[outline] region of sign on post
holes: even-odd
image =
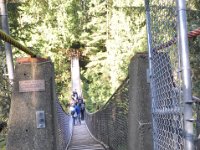
[[[19,81],[19,92],[26,92],[41,91],[45,91],[45,80],[21,80],[23,81]]]

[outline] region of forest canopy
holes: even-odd
[[[60,102],[65,106],[70,99],[71,89],[70,64],[70,58],[69,54],[70,46],[76,41],[80,42],[82,47],[81,48],[82,56],[80,59],[82,84],[84,99],[88,102],[88,107],[91,111],[95,110],[103,105],[126,77],[129,63],[131,58],[137,52],[147,51],[145,16],[144,5],[143,0],[134,0],[133,2],[125,1],[100,0],[96,1],[90,0],[50,0],[46,1],[26,0],[14,0],[12,1],[8,1],[9,19],[9,23],[11,35],[20,42],[29,47],[35,52],[42,56],[47,56],[51,58],[55,66],[56,76],[57,92]],[[14,49],[14,58],[26,55]]]
[[[76,48],[80,50],[82,54],[80,58],[81,76],[83,97],[86,102],[87,109],[92,112],[97,110],[107,102],[110,97],[128,75],[128,68],[131,58],[138,52],[147,52],[147,41],[144,0],[55,0],[7,0],[9,27],[11,36],[24,45],[28,47],[35,53],[44,57],[50,57],[54,64],[55,70],[56,92],[63,107],[65,110],[71,98],[72,93],[71,88],[70,57],[69,53],[71,48]],[[0,55],[1,70],[0,75],[0,121],[7,122],[11,98],[11,94],[6,74],[6,67],[3,43],[1,40]],[[190,60],[192,75],[193,96],[200,97],[200,36],[189,39]],[[188,30],[191,31],[199,27],[200,21],[200,0],[187,0],[187,8]],[[14,62],[17,57],[23,57],[27,55],[13,47]],[[79,43],[78,47],[75,43]],[[1,150],[1,141],[0,148]]]
[[[134,0],[132,1],[126,0],[45,0],[41,1],[35,0],[7,0],[10,34],[21,43],[30,48],[37,54],[45,57],[49,56],[54,63],[56,76],[57,93],[60,101],[65,107],[70,100],[71,96],[70,57],[69,52],[71,46],[78,41],[80,44],[80,49],[82,56],[80,59],[82,85],[84,98],[87,102],[87,106],[90,111],[94,111],[102,106],[127,76],[128,72],[128,67],[130,60],[134,55],[135,53],[147,51],[147,42],[144,0]],[[198,38],[190,40],[191,50],[191,64],[193,73],[194,85],[194,94],[199,97],[199,71],[198,67],[199,53],[199,42]],[[199,0],[192,0],[187,4],[189,9],[194,11],[187,11],[191,14],[188,17],[189,30],[195,29],[199,23]],[[25,54],[18,51],[17,49],[13,48],[13,54],[14,58],[25,56]]]

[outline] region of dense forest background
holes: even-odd
[[[81,71],[81,75],[84,99],[86,100],[88,109],[93,111],[99,108],[105,103],[120,84],[127,76],[128,65],[132,56],[137,52],[146,51],[147,49],[145,18],[144,4],[143,0],[128,1],[82,0],[50,0],[46,1],[26,0],[8,2],[10,32],[12,36],[26,46],[31,47],[33,51],[43,56],[50,56],[55,65],[57,89],[57,93],[62,104],[66,106],[71,96],[70,58],[69,51],[73,43],[80,43],[81,47],[82,56],[80,59]],[[14,49],[14,58],[25,55]]]
[[[127,75],[128,64],[136,52],[142,52],[147,50],[144,0],[138,0],[129,1],[125,0],[67,0],[50,0],[46,1],[28,0],[11,0],[13,1],[8,1],[9,23],[11,35],[20,42],[28,47],[31,47],[32,50],[42,56],[47,56],[51,58],[55,65],[57,89],[57,93],[62,104],[65,107],[70,99],[71,92],[70,61],[69,51],[72,44],[77,42],[81,44],[82,57],[80,59],[81,71],[81,75],[84,99],[87,101],[88,107],[92,112],[102,106],[125,78]],[[198,25],[199,21],[199,5],[198,0],[192,0],[188,5],[193,11],[189,11],[189,30],[195,29]],[[196,74],[199,72],[199,63],[197,63],[199,59],[199,51],[195,50],[199,47],[199,38],[190,40],[192,57],[191,58],[191,62],[193,69],[193,73]],[[199,75],[194,76],[195,86],[194,90],[197,95],[199,95]],[[13,53],[14,59],[26,55],[13,48],[14,54]]]
[[[84,98],[87,103],[87,107],[90,111],[94,111],[100,108],[110,97],[121,83],[127,77],[128,71],[128,66],[131,59],[135,53],[147,51],[147,41],[145,15],[144,0],[57,0],[7,0],[8,12],[10,32],[11,36],[24,45],[31,48],[35,52],[42,56],[51,58],[54,63],[56,76],[57,94],[62,105],[66,107],[71,97],[70,57],[69,52],[71,46],[75,43],[80,43],[81,47],[80,50],[82,54],[80,60],[82,85]],[[193,78],[194,95],[200,97],[200,37],[190,39],[190,54]],[[200,23],[200,0],[190,0],[188,3],[188,26],[189,30],[196,29]],[[0,109],[0,120],[7,120],[9,109],[10,97],[10,93],[5,93],[6,87],[1,90]],[[14,60],[18,57],[27,56],[13,47],[13,52]],[[3,85],[6,81],[1,78],[0,83]],[[1,72],[1,76],[3,77],[4,72]]]
[[[147,51],[147,43],[145,17],[144,0],[66,0],[45,0],[41,1],[33,0],[7,0],[10,31],[11,36],[40,55],[46,57],[50,57],[54,63],[55,67],[56,75],[57,92],[60,101],[65,108],[71,96],[70,58],[69,51],[73,43],[80,43],[82,55],[80,59],[82,85],[84,98],[87,102],[88,109],[93,111],[99,108],[105,103],[120,84],[127,77],[128,64],[135,53]],[[194,95],[200,96],[199,87],[200,89],[199,70],[199,48],[200,42],[199,37],[190,40],[191,59],[191,63],[194,82]],[[199,16],[199,0],[192,0],[187,4],[190,11],[188,11],[188,25],[189,31],[198,28],[200,21]],[[9,94],[3,97],[8,99],[0,101],[7,106],[1,109],[6,116],[9,108]],[[13,47],[13,54],[14,58],[26,56]]]

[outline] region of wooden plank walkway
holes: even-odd
[[[97,141],[91,136],[88,130],[84,121],[83,122],[82,120],[81,125],[75,125],[73,129],[73,133],[72,137],[68,150],[105,150],[105,148]]]

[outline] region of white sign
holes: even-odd
[[[19,92],[25,92],[40,91],[45,91],[45,81],[43,80],[22,80],[24,81],[19,81]]]

